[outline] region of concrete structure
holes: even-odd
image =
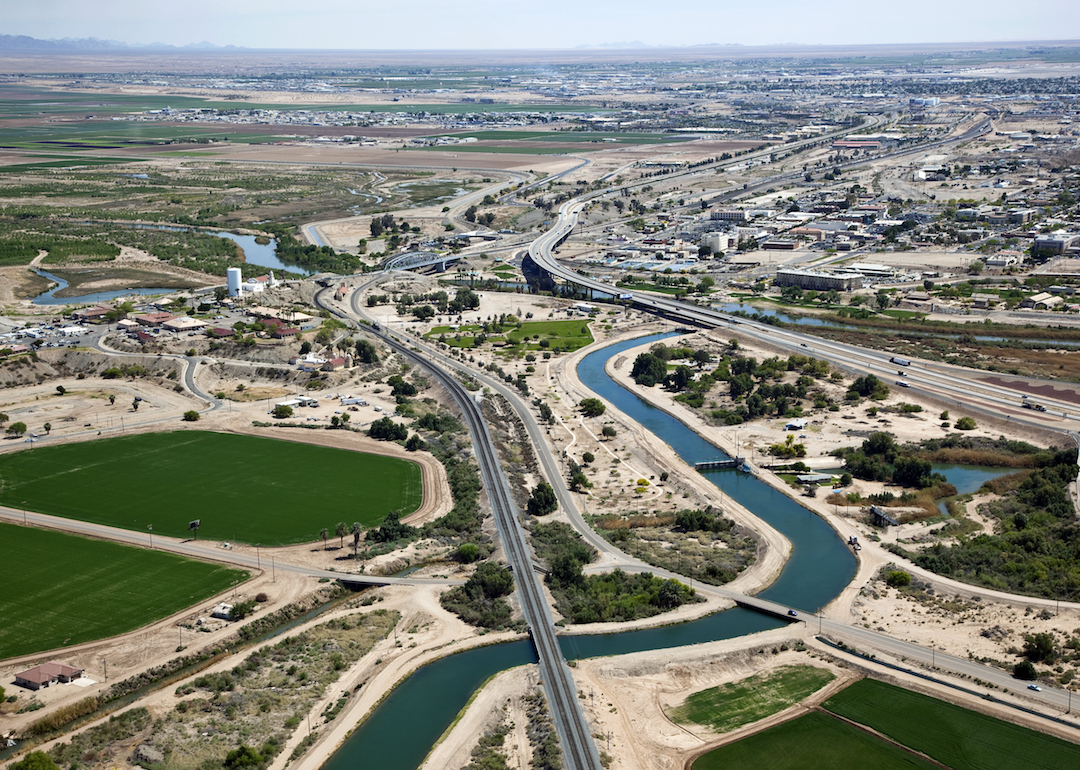
[[[705,233],[702,239],[702,245],[706,246],[714,253],[719,253],[728,250],[731,246],[731,237],[728,233],[716,232]]]
[[[1040,236],[1035,238],[1033,246],[1033,254],[1051,254],[1056,255],[1063,254],[1067,251],[1076,243],[1080,240],[1080,235],[1074,234],[1055,233],[1050,235]]]
[[[227,288],[229,297],[241,297],[242,272],[240,268],[236,267],[231,267],[227,269]]]
[[[184,316],[179,318],[173,318],[162,323],[161,326],[166,329],[179,332],[186,331],[192,331],[204,328],[209,324],[203,321]]]
[[[849,291],[863,288],[863,275],[859,273],[847,272],[830,272],[782,268],[777,270],[776,284],[780,286],[796,286],[809,290],[826,291],[830,290]]]

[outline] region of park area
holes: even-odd
[[[126,529],[182,538],[190,536],[189,521],[201,520],[198,538],[275,546],[317,541],[321,529],[338,521],[359,522],[366,528],[379,524],[390,510],[397,510],[404,516],[416,511],[422,501],[421,471],[417,463],[395,458],[258,437],[200,431],[182,431],[133,435],[26,450],[0,455],[0,505]]]
[[[436,326],[425,336],[453,347],[471,348],[489,342],[504,348],[508,352],[536,352],[541,351],[572,352],[593,342],[593,337],[588,327],[589,319],[568,319],[547,321],[528,321],[517,324],[464,324],[460,326]]]
[[[707,753],[693,763],[694,770],[754,768],[829,768],[872,767],[882,770],[897,768],[927,768],[947,766],[956,770],[1019,770],[1034,767],[1052,770],[1080,767],[1080,747],[1049,735],[873,679],[862,679],[829,698],[823,705],[824,711],[815,711]],[[883,739],[862,728],[877,732]]]
[[[247,579],[249,573],[221,565],[205,563],[167,553],[143,549],[36,528],[0,523],[0,540],[5,546],[0,566],[0,614],[5,620],[0,629],[0,659],[64,647],[128,632],[182,610]]]

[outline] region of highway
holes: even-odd
[[[520,525],[520,512],[515,504],[481,411],[479,397],[470,392],[448,371],[426,356],[414,351],[415,343],[409,339],[405,345],[387,328],[380,335],[382,341],[415,365],[426,369],[449,392],[461,409],[469,429],[484,485],[491,505],[494,519],[510,566],[514,573],[522,609],[538,658],[543,686],[560,741],[565,765],[570,770],[601,770],[600,758],[578,700],[572,677],[556,638],[552,616],[538,577],[532,568],[531,552]],[[353,323],[365,317],[357,304],[360,291],[352,291],[352,314],[345,313],[326,299],[330,289],[325,289],[316,295],[316,304]]]

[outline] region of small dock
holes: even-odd
[[[712,460],[695,463],[695,470],[700,471],[727,468],[737,468],[746,461],[744,458],[731,458],[733,459]]]

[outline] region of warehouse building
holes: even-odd
[[[840,291],[850,291],[863,288],[863,277],[860,273],[844,272],[831,272],[782,268],[777,271],[776,285],[783,287],[790,286],[797,286],[803,289],[821,291],[835,290]]]

